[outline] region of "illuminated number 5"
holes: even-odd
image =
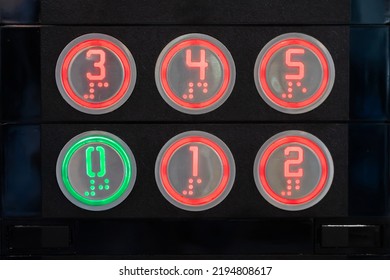
[[[86,56],[87,59],[91,58],[92,55],[98,55],[99,57],[99,61],[95,62],[94,65],[95,68],[99,68],[100,74],[98,75],[93,75],[93,74],[89,72],[86,74],[88,79],[93,81],[102,80],[106,77],[106,70],[105,66],[106,56],[105,52],[103,50],[95,49],[91,49],[87,51]]]
[[[287,66],[291,67],[295,67],[298,68],[298,74],[286,74],[285,76],[286,80],[301,80],[304,76],[304,64],[301,62],[296,61],[292,61],[292,55],[295,54],[304,54],[306,50],[302,49],[296,49],[292,48],[294,49],[288,49],[286,52],[285,62]]]
[[[284,163],[284,176],[287,177],[302,177],[303,175],[303,169],[298,167],[297,171],[291,171],[290,166],[293,165],[298,165],[302,163],[304,158],[303,151],[304,150],[300,147],[296,146],[291,146],[293,147],[289,147],[285,148],[284,153],[285,156],[289,156],[292,152],[297,153],[297,158],[295,159],[287,159]]]
[[[95,178],[96,174],[93,170],[93,167],[92,154],[95,150],[95,148],[93,147],[88,147],[86,150],[86,171],[87,175],[91,178]],[[106,173],[106,168],[105,149],[102,147],[97,145],[96,150],[99,154],[99,158],[100,168],[99,172],[97,174],[98,177],[103,177]]]

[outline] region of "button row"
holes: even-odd
[[[190,211],[201,211],[209,209],[221,203],[232,189],[235,179],[236,170],[234,158],[230,150],[222,140],[211,134],[200,131],[189,131],[175,136],[164,145],[157,157],[155,165],[155,179],[158,187],[164,197],[172,204],[179,208]],[[254,163],[254,180],[259,191],[265,200],[276,207],[289,211],[296,211],[306,209],[318,203],[326,195],[332,183],[334,171],[333,161],[329,151],[322,141],[313,135],[303,131],[289,130],[274,135],[261,146]],[[100,131],[89,131],[76,136],[64,146],[58,158],[56,172],[58,184],[66,198],[78,207],[93,211],[100,211],[112,208],[124,201],[130,193],[135,185],[137,170],[136,161],[132,152],[125,142],[111,133]]]
[[[308,112],[322,104],[331,92],[335,78],[335,69],[333,60],[329,52],[323,44],[313,37],[300,33],[287,33],[274,38],[261,49],[254,66],[254,80],[258,91],[263,100],[271,107],[283,113],[296,114]],[[202,114],[218,109],[229,97],[235,84],[236,72],[234,60],[228,49],[217,39],[204,34],[193,33],[180,36],[169,43],[159,55],[155,68],[155,83],[161,96],[172,108],[187,114]],[[113,111],[125,103],[132,93],[136,84],[136,63],[131,53],[122,42],[105,34],[93,33],[80,36],[69,43],[60,54],[57,63],[55,73],[58,88],[63,98],[75,109],[88,114],[103,114]]]

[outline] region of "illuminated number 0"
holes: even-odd
[[[101,74],[95,75],[93,75],[93,74],[89,72],[86,74],[88,79],[93,81],[102,80],[106,77],[106,70],[105,65],[106,59],[106,55],[104,51],[99,49],[91,49],[87,51],[86,56],[87,59],[91,58],[92,55],[98,55],[100,60],[94,63],[94,67],[99,69],[100,73]]]
[[[303,79],[305,74],[304,72],[304,68],[305,68],[303,63],[298,61],[292,61],[292,55],[295,54],[304,54],[306,50],[302,49],[296,49],[292,48],[294,49],[288,49],[286,52],[285,62],[287,66],[292,67],[298,68],[298,74],[286,74],[285,76],[286,80],[299,80]]]
[[[91,178],[94,178],[97,174],[93,171],[92,154],[95,150],[96,149],[93,147],[88,147],[86,150],[86,171],[87,175]],[[99,154],[99,157],[100,169],[97,173],[98,177],[103,177],[106,173],[106,161],[105,150],[102,146],[98,146],[97,145],[96,150]]]
[[[206,61],[205,54],[205,50],[203,49],[200,50],[200,61],[196,62],[192,61],[192,51],[191,49],[187,49],[186,52],[186,65],[191,68],[199,68],[200,70],[200,80],[204,80],[205,78],[205,73],[207,66],[208,68],[208,64]]]
[[[284,153],[285,156],[288,156],[292,153],[297,153],[297,158],[295,159],[287,159],[284,163],[284,176],[287,177],[302,177],[303,175],[303,169],[298,167],[297,171],[291,171],[291,165],[298,165],[302,163],[304,159],[303,150],[301,147],[296,146],[293,146],[285,148]]]

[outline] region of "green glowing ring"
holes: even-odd
[[[128,146],[119,138],[112,134],[101,131],[90,131],[78,135],[69,141],[63,148],[57,161],[57,180],[65,196],[75,205],[88,210],[98,211],[110,209],[123,201],[131,191],[135,183],[136,167],[134,156]],[[73,187],[69,178],[68,169],[70,161],[75,153],[82,147],[92,143],[99,143],[104,144],[111,148],[118,153],[122,161],[124,168],[123,181],[115,193],[105,199],[93,200],[88,199],[79,194]]]

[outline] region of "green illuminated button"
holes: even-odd
[[[62,150],[58,158],[56,174],[58,183],[63,193],[67,199],[77,206],[84,209],[95,211],[100,211],[110,209],[121,203],[129,194],[134,186],[136,175],[136,165],[134,156],[129,147],[119,138],[112,134],[101,131],[90,131],[78,135],[69,141]]]

